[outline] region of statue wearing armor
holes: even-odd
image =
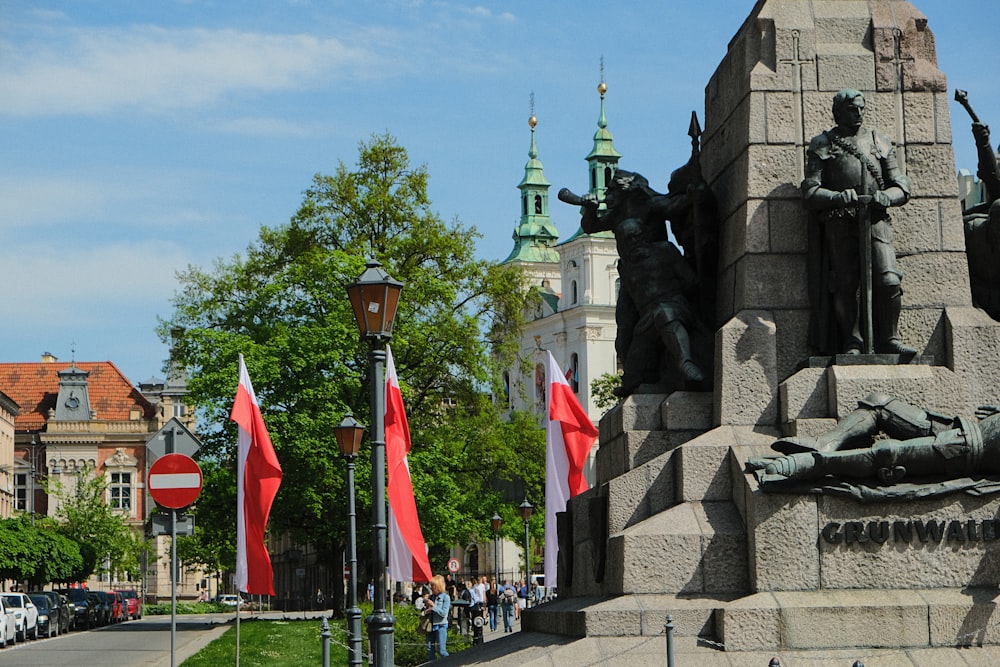
[[[1000,473],[1000,409],[986,405],[977,411],[978,422],[962,416],[949,417],[922,409],[884,394],[874,393],[859,402],[859,408],[838,423],[837,427],[815,439],[787,438],[776,441],[771,447],[786,455],[750,459],[747,468],[764,471],[764,483],[787,479],[814,480],[827,476],[838,478],[876,478],[883,484],[894,484],[906,478],[934,475],[950,479],[975,475]],[[878,433],[884,433],[889,438],[873,440]]]
[[[875,352],[914,355],[916,351],[899,341],[897,328],[901,305],[901,272],[897,267],[888,207],[905,205],[910,197],[910,182],[897,163],[895,149],[891,139],[863,126],[865,106],[864,96],[858,90],[843,90],[833,98],[833,113],[838,126],[813,138],[807,152],[806,176],[801,186],[804,202],[819,224],[810,243],[810,295],[813,302],[813,320],[810,327],[811,342],[823,353],[860,353],[863,349],[858,292],[862,271],[870,271],[872,292],[872,317]],[[870,217],[871,267],[862,266],[859,231],[864,206]]]

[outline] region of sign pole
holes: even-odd
[[[177,509],[171,509],[171,573],[170,577],[171,581],[171,616],[170,639],[170,645],[171,667],[175,667],[176,624],[176,609],[177,587],[176,577],[177,567],[177,548],[176,541],[177,537],[176,528]]]

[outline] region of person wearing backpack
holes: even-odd
[[[504,632],[513,632],[514,616],[517,603],[517,596],[516,591],[509,581],[505,581],[503,589],[500,596],[504,628]]]
[[[435,650],[442,658],[449,655],[446,648],[449,616],[451,607],[451,598],[447,592],[444,578],[440,575],[435,575],[431,581],[431,588],[433,595],[433,605],[426,609],[422,613],[431,617],[431,630],[427,635],[426,643],[427,647],[428,661],[436,659]]]

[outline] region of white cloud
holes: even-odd
[[[153,111],[206,107],[234,94],[313,89],[333,78],[377,77],[390,70],[377,52],[377,44],[391,42],[391,36],[382,31],[367,31],[355,46],[335,37],[323,38],[305,34],[275,35],[256,32],[198,29],[176,30],[147,26],[137,26],[120,29],[50,29],[46,40],[0,44],[6,63],[0,75],[0,113],[11,115],[97,114],[120,109]]]

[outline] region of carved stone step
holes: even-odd
[[[605,589],[609,594],[684,593],[742,593],[748,591],[747,542],[742,522],[733,502],[692,502],[680,504],[609,537],[605,583]]]

